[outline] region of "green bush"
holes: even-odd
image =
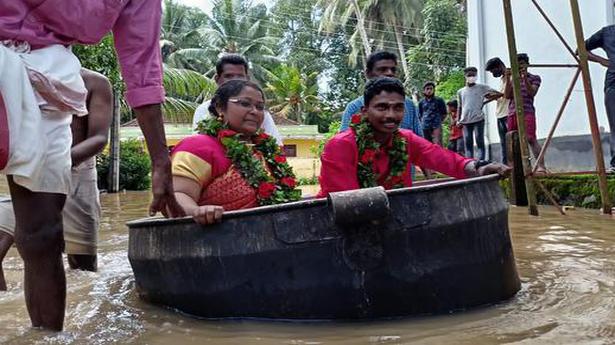
[[[150,173],[151,167],[151,163],[148,155],[145,151],[141,142],[137,140],[128,140],[120,142],[120,165],[119,190],[145,190],[149,188],[151,184]],[[108,190],[108,175],[110,158],[108,152],[103,152],[97,156],[97,164],[98,184],[100,190]]]
[[[560,205],[566,205],[578,207],[593,208],[601,208],[601,198],[596,175],[577,175],[575,176],[542,177],[539,181],[544,185],[547,190],[551,192]],[[551,204],[546,194],[540,188],[536,187],[537,202],[540,204],[550,205]],[[615,200],[615,176],[609,176],[607,180],[608,186],[608,191],[611,201]],[[507,194],[509,193],[510,180],[502,180],[502,185]]]

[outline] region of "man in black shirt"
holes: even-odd
[[[609,173],[615,173],[615,63],[611,63],[615,60],[615,25],[611,25],[603,28],[591,36],[585,43],[589,60],[600,64],[607,68],[604,90],[605,94],[605,103],[610,130],[610,152],[611,156]],[[591,52],[601,47],[607,53],[607,58],[602,57]]]

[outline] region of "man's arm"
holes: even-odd
[[[160,104],[164,101],[164,90],[162,84],[162,61],[159,43],[161,19],[161,2],[157,0],[142,0],[140,1],[131,1],[124,7],[113,28],[116,49],[120,64],[123,78],[127,86],[126,98],[136,115],[140,127],[145,138],[152,163],[152,186],[153,198],[150,208],[150,216],[159,211],[166,216],[176,217],[186,215],[176,200],[173,189],[170,157],[167,149],[161,108]]]
[[[352,116],[360,111],[355,105],[355,101],[351,101],[346,107],[344,112],[342,115],[342,119],[340,128],[340,132],[347,130],[349,128],[350,122]]]
[[[604,28],[593,34],[590,38],[585,41],[585,45],[588,53],[588,60],[599,63],[605,67],[609,67],[610,62],[608,59],[598,55],[591,51],[603,47],[604,39],[603,41],[604,32]]]
[[[458,106],[457,115],[457,119],[456,124],[457,126],[461,126],[462,118],[462,113],[463,115],[462,108],[462,100],[461,91],[460,89],[457,93]]]
[[[102,151],[107,142],[109,129],[112,117],[113,100],[112,89],[108,79],[102,75],[94,72],[83,70],[82,75],[88,92],[87,105],[88,111],[87,120],[88,126],[86,139],[75,145],[71,149],[72,164],[75,166],[95,155]]]

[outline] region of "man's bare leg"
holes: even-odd
[[[88,271],[95,272],[97,271],[97,255],[79,255],[69,254],[67,256],[70,269],[75,269]]]
[[[2,263],[8,251],[13,243],[13,237],[7,233],[0,231],[0,291],[6,291],[7,287],[5,279],[3,270]]]
[[[45,193],[36,193],[18,185],[9,177],[9,186],[14,208],[16,220],[15,241],[18,251],[24,261],[24,288],[27,308],[32,322],[32,326],[60,331],[63,327],[66,299],[66,280],[61,256],[64,244],[62,222],[62,210],[67,196],[61,194]]]

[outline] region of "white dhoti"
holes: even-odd
[[[93,157],[72,170],[71,179],[71,190],[67,197],[62,215],[63,217],[65,248],[65,253],[73,255],[97,255],[97,242],[101,208],[100,205],[95,163],[95,158]],[[0,197],[0,230],[14,237],[15,221],[13,207],[10,199]]]
[[[0,42],[0,174],[11,175],[16,183],[34,192],[42,192],[67,194],[70,190],[70,149],[72,141],[70,126],[73,115],[84,115],[88,113],[85,107],[87,92],[80,74],[80,63],[68,47],[57,45],[30,51],[26,43],[17,45],[12,42]]]

